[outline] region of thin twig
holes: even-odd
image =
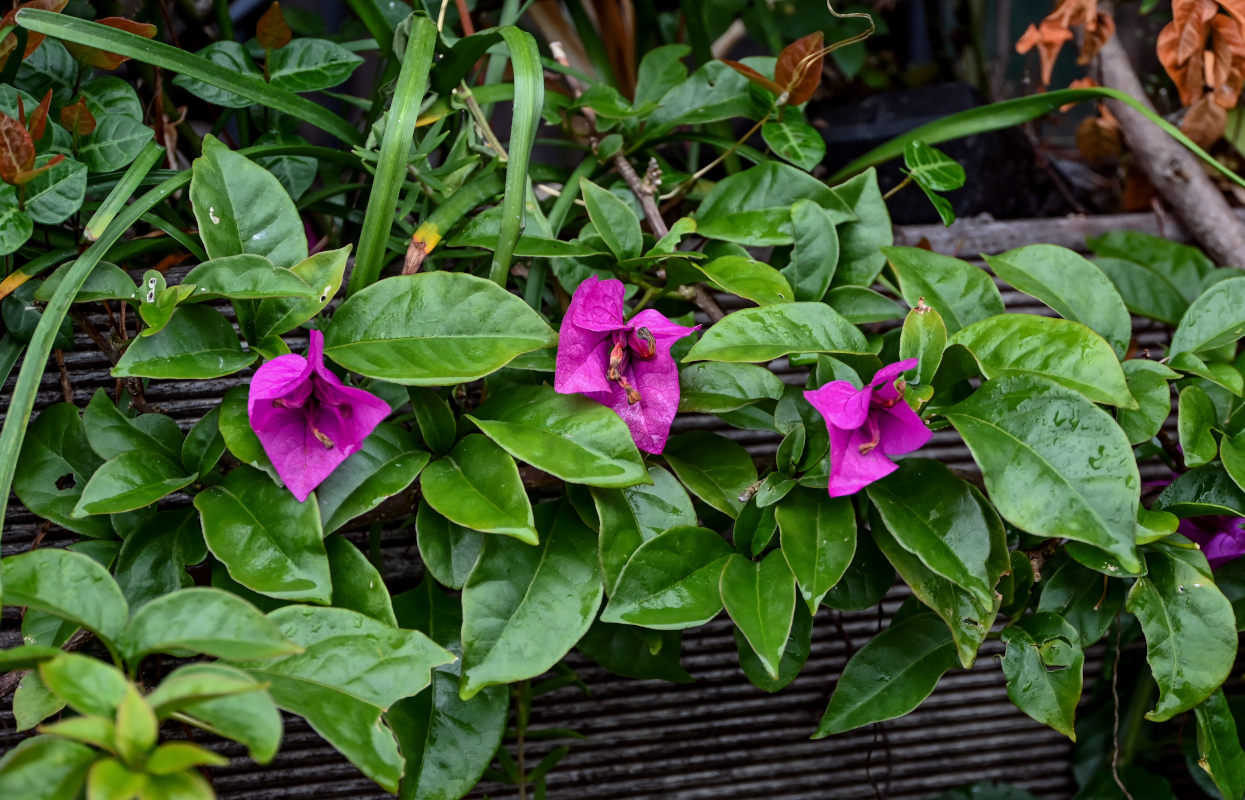
[[[1116,618],[1115,647],[1114,659],[1112,664],[1111,687],[1113,706],[1113,746],[1111,764],[1112,774],[1114,781],[1127,800],[1134,800],[1121,778],[1119,774],[1120,747],[1119,742],[1120,715],[1119,710],[1118,679],[1119,665],[1121,654],[1121,631],[1122,625],[1118,614]]]
[[[65,402],[72,404],[74,403],[74,392],[66,367],[63,351],[59,348],[54,350],[55,358],[60,375],[60,382]]]

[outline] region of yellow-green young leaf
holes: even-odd
[[[136,767],[141,765],[148,754],[156,745],[158,733],[158,723],[154,712],[139,692],[133,685],[129,685],[117,712],[116,721],[116,744],[118,755],[128,764]]]
[[[93,715],[74,716],[49,724],[40,726],[40,732],[83,743],[111,752],[117,752],[116,727],[112,719]]]
[[[1036,720],[1051,727],[1075,741],[1074,719],[1076,706],[1081,696],[1084,655],[1078,631],[1062,618],[1053,613],[1038,613],[1027,617],[1003,631],[1002,638],[1008,645],[1001,665],[1007,680],[1008,696],[1017,707]]]
[[[84,714],[100,716],[111,719],[123,701],[129,685],[124,676],[115,666],[93,658],[73,653],[67,653],[39,665],[39,675],[49,690],[72,708]]]
[[[256,341],[261,341],[267,337],[282,334],[313,317],[322,310],[340,289],[351,246],[347,245],[339,249],[317,253],[292,266],[289,270],[303,280],[313,291],[315,297],[311,299],[287,298],[273,298],[262,300],[254,313],[253,327]]]
[[[1124,373],[1109,344],[1093,331],[1080,323],[1028,314],[1000,314],[977,322],[954,333],[949,342],[965,346],[976,360],[986,378],[1020,374],[1041,376],[1073,389],[1093,401],[1130,409],[1139,407],[1128,390]]]
[[[933,613],[919,613],[895,623],[872,639],[853,655],[845,667],[813,738],[822,738],[873,723],[901,716],[913,710],[932,692],[941,676],[956,664],[955,646],[944,624]]]
[[[724,566],[720,579],[720,589],[723,605],[758,657],[771,677],[777,681],[779,674],[779,667],[793,622],[796,603],[795,579],[781,552],[773,551],[760,562],[754,562],[737,554],[732,554]]]
[[[930,384],[942,360],[942,355],[947,343],[947,329],[939,313],[918,299],[918,304],[906,316],[900,338],[900,359],[917,358],[918,365],[905,373],[906,380],[921,385]]]
[[[1153,677],[1159,688],[1159,697],[1154,709],[1144,715],[1151,721],[1161,722],[1201,704],[1228,678],[1236,656],[1236,619],[1230,602],[1214,583],[1206,558],[1200,551],[1159,544],[1146,553],[1147,574],[1136,581],[1129,592],[1126,607],[1141,623],[1147,644],[1147,658]]]
[[[98,751],[81,744],[50,736],[37,736],[21,742],[0,757],[0,796],[25,800],[62,800],[80,796],[86,780],[88,768],[99,755]]]
[[[145,770],[152,775],[167,775],[179,771],[201,766],[226,766],[230,762],[227,758],[197,745],[187,742],[171,742],[158,746],[147,760]]]
[[[195,663],[178,668],[155,689],[149,699],[161,717],[176,712],[190,724],[245,745],[252,760],[264,765],[273,759],[282,740],[283,726],[281,715],[262,685],[246,673],[219,663]]]
[[[961,435],[981,469],[987,490],[999,514],[1018,528],[1043,537],[1062,537],[1084,542],[1110,553],[1131,573],[1143,567],[1134,545],[1136,518],[1141,485],[1137,464],[1126,436],[1108,415],[1079,393],[1041,378],[1017,374],[989,380],[970,397],[942,412]]]
[[[146,780],[142,772],[133,770],[115,758],[103,758],[92,765],[87,777],[87,797],[91,800],[134,800],[144,788]]]

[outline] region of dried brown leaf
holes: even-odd
[[[260,18],[257,24],[257,39],[260,45],[266,50],[276,50],[282,48],[292,40],[292,31],[286,22],[278,2],[274,2]]]

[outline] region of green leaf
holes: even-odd
[[[170,742],[159,746],[152,753],[146,764],[146,770],[152,775],[170,775],[176,772],[201,766],[228,766],[230,760],[214,752],[188,742]]]
[[[1245,796],[1245,753],[1242,749],[1235,719],[1222,690],[1217,690],[1195,709],[1199,764],[1212,778],[1221,795],[1226,798]]]
[[[1035,245],[1017,249],[995,256],[984,256],[994,273],[1020,291],[1034,297],[1054,310],[1064,319],[1080,323],[1092,329],[1107,340],[1118,359],[1126,355],[1131,337],[1131,321],[1123,299],[1102,270],[1074,251],[1051,245]]]
[[[416,518],[417,540],[421,558],[427,570],[438,583],[452,589],[461,590],[477,561],[485,540],[485,535],[450,521],[435,511],[426,503],[420,503]]]
[[[341,285],[350,250],[348,245],[338,249],[317,253],[296,264],[290,268],[293,273],[304,281],[319,296],[313,299],[279,298],[266,299],[260,302],[254,314],[253,324],[256,341],[261,341],[269,336],[284,334],[318,314],[336,294]]]
[[[411,485],[428,462],[430,455],[419,447],[415,436],[394,423],[382,422],[367,437],[360,448],[337,467],[316,489],[316,499],[325,534],[335,531],[354,519],[374,509],[387,499],[402,492]]]
[[[417,694],[430,683],[432,668],[453,658],[420,632],[398,629],[346,609],[289,606],[275,611],[269,616],[289,638],[303,648],[302,653],[248,667],[254,675],[269,684],[269,692],[280,707],[304,717],[315,730],[370,778],[392,793],[397,791],[403,767],[392,732],[381,722],[381,713],[402,698]]]
[[[4,584],[3,604],[7,606],[22,606],[41,610],[94,632],[109,645],[116,642],[129,617],[129,610],[123,595],[108,570],[87,556],[65,550],[43,548],[8,557],[2,560]]]
[[[94,746],[101,749],[111,750],[116,747],[116,726],[112,720],[101,716],[87,715],[89,716],[76,716],[39,727],[42,733],[53,735]]]
[[[740,495],[757,480],[756,469],[751,457],[739,444],[720,435],[704,431],[692,431],[669,438],[662,455],[679,478],[692,492],[707,504],[733,518],[743,506]]]
[[[538,541],[530,503],[524,490],[517,466],[507,453],[483,435],[473,434],[461,439],[450,452],[428,464],[423,471],[421,486],[424,499],[441,514],[456,523],[480,532],[504,534],[533,545]]]
[[[794,292],[782,274],[768,265],[745,257],[729,255],[693,265],[722,290],[753,301],[762,306],[793,302]]]
[[[1160,363],[1143,359],[1131,359],[1121,363],[1126,378],[1127,388],[1138,404],[1138,409],[1134,410],[1123,408],[1116,409],[1116,419],[1132,444],[1140,444],[1148,441],[1156,435],[1171,412],[1171,401],[1169,381],[1180,376],[1175,371]]]
[[[733,410],[766,400],[778,400],[783,395],[783,383],[774,373],[763,367],[747,364],[704,362],[686,365],[679,371],[680,388],[679,411],[686,413],[714,413]]]
[[[1218,444],[1212,432],[1212,428],[1218,426],[1219,422],[1213,401],[1200,386],[1191,384],[1180,391],[1178,407],[1178,429],[1179,441],[1186,465],[1191,468],[1201,466],[1215,459],[1219,450]]]
[[[1182,473],[1161,493],[1153,506],[1154,510],[1164,510],[1181,517],[1217,514],[1236,516],[1245,516],[1245,493],[1231,478],[1225,468],[1215,464],[1209,464]]]
[[[762,126],[761,135],[767,146],[778,156],[810,172],[825,159],[826,143],[821,134],[809,124],[798,119],[792,120],[767,122]]]
[[[503,537],[487,537],[478,561],[463,587],[463,648],[461,697],[468,700],[485,687],[536,677],[552,667],[587,631],[599,609],[603,592],[594,537],[568,504],[538,506],[542,542],[534,547]]]
[[[587,211],[597,231],[619,261],[639,257],[642,251],[642,239],[639,221],[629,206],[611,192],[584,178],[580,183]]]
[[[21,742],[7,752],[0,760],[0,796],[25,800],[62,800],[79,797],[83,791],[88,769],[98,756],[98,751],[78,743],[50,736],[37,736]]]
[[[1016,706],[1037,721],[1049,726],[1075,741],[1075,710],[1081,695],[1084,656],[1078,631],[1055,613],[1039,613],[1027,617],[1003,631],[1002,638],[1007,644],[1002,663],[1009,697]]]
[[[987,490],[999,513],[1015,526],[1042,537],[1064,537],[1094,545],[1115,556],[1128,571],[1136,571],[1142,566],[1133,544],[1141,480],[1128,439],[1109,416],[1078,393],[1039,378],[1016,375],[988,381],[970,397],[942,412],[961,435],[981,469]]]
[[[154,653],[199,653],[227,660],[260,659],[274,658],[297,651],[298,646],[285,638],[277,627],[246,601],[228,592],[210,588],[188,588],[154,599],[135,612],[121,639],[121,648],[129,663],[136,664],[146,655]]]
[[[178,668],[155,689],[149,698],[153,705],[170,714],[176,712],[177,718],[215,734],[246,745],[251,759],[261,764],[269,763],[275,755],[282,741],[283,725],[280,713],[266,692],[256,691],[221,693],[222,681],[230,681],[226,686],[234,686],[241,681],[248,682],[259,690],[264,686],[243,671],[217,663],[195,663]],[[172,696],[175,690],[180,697]]]
[[[828,591],[838,583],[850,564],[857,545],[857,530],[855,516],[850,500],[846,498],[830,498],[824,490],[801,488],[792,489],[775,507],[775,516],[780,532],[781,550],[796,579],[802,596],[810,611],[815,613]]]
[[[112,538],[116,535],[105,517],[76,518],[71,515],[89,479],[103,462],[90,447],[78,409],[68,403],[59,403],[44,409],[27,430],[13,483],[13,492],[30,511],[68,529],[93,538]]]
[[[720,590],[723,606],[773,679],[779,679],[779,665],[786,647],[793,622],[796,603],[795,579],[781,552],[773,551],[760,562],[754,562],[737,554],[732,554],[725,564],[720,579]]]
[[[1220,443],[1219,452],[1223,468],[1238,488],[1245,486],[1245,431],[1231,437],[1224,435]]]
[[[153,130],[141,122],[120,114],[107,114],[98,118],[96,128],[79,146],[76,153],[77,158],[93,173],[110,172],[123,169],[133,162],[154,136]]]
[[[793,352],[812,353],[859,353],[868,350],[863,335],[832,308],[821,303],[796,302],[741,310],[728,315],[706,331],[691,349],[684,361],[766,362]]]
[[[1183,297],[1183,287],[1176,285],[1176,277],[1153,265],[1139,263],[1130,259],[1110,257],[1097,257],[1093,262],[1109,279],[1123,300],[1129,312],[1135,315],[1156,320],[1175,327],[1191,302]],[[1195,286],[1202,285],[1199,278]]]
[[[115,740],[117,751],[123,760],[129,763],[140,763],[155,746],[158,734],[158,723],[154,713],[135,687],[131,685],[127,689],[117,710]]]
[[[514,457],[566,481],[596,486],[620,488],[646,482],[648,478],[643,461],[624,422],[609,408],[579,395],[560,394],[547,385],[515,388],[502,394],[495,395],[467,416],[482,432]]]
[[[272,86],[293,92],[310,92],[337,86],[347,80],[357,67],[363,63],[363,58],[329,40],[310,38],[297,38],[269,54],[268,72],[269,81]]]
[[[421,435],[425,443],[435,454],[440,455],[452,447],[456,438],[456,418],[445,400],[433,388],[412,387],[409,391],[413,413]]]
[[[1124,588],[1122,582],[1090,571],[1073,560],[1067,560],[1051,574],[1042,573],[1041,595],[1037,608],[1037,612],[1057,614],[1077,629],[1082,647],[1088,647],[1101,639],[1107,632],[1124,601]]]
[[[415,386],[444,385],[472,381],[494,372],[519,354],[555,344],[557,334],[525,302],[493,283],[467,274],[438,272],[388,278],[352,295],[335,313],[326,333],[326,354],[347,369],[377,379]]]
[[[332,606],[360,613],[386,624],[396,627],[397,623],[388,591],[379,571],[354,544],[340,536],[328,536],[324,542],[328,557],[332,582]]]
[[[19,203],[16,188],[8,184],[0,185],[0,255],[6,255],[16,252],[30,237],[33,232],[34,223],[31,217],[24,211]]]
[[[703,528],[676,526],[641,544],[624,566],[601,618],[605,622],[630,624],[660,630],[681,629],[700,625],[714,618],[723,609],[718,580],[732,549],[717,533]]]
[[[847,204],[820,180],[799,169],[774,161],[765,161],[756,166],[734,174],[716,183],[698,207],[696,218],[703,234],[703,224],[742,212],[774,209],[784,222],[792,205],[799,199],[809,199],[828,211],[835,224],[856,218]]]
[[[100,262],[92,271],[83,285],[74,297],[73,302],[91,302],[101,300],[119,299],[128,301],[136,298],[136,285],[126,271],[109,262]],[[72,269],[74,262],[63,265],[45,279],[36,290],[35,299],[45,302],[50,300],[66,274]]]
[[[1009,563],[997,563],[996,555],[1006,551],[1006,534],[1002,523],[986,499],[971,485],[958,478],[942,463],[925,459],[903,459],[894,473],[868,486],[866,490],[888,529],[900,545],[919,558],[928,569],[969,592],[981,607],[989,607],[994,601],[995,586],[1001,574],[1009,568]]]
[[[141,122],[144,115],[142,102],[139,98],[136,91],[127,81],[112,75],[102,75],[87,81],[81,87],[81,96],[90,112],[97,118],[106,114],[119,114]]]
[[[909,140],[905,146],[903,156],[908,173],[919,186],[925,190],[939,192],[956,190],[963,186],[967,178],[964,167],[941,151],[920,140]]]
[[[197,266],[184,277],[183,284],[195,284],[193,300],[204,300],[224,297],[231,299],[260,299],[282,297],[295,297],[310,301],[320,294],[319,287],[313,289],[295,273],[289,269],[276,266],[264,256],[249,254],[216,257]]]
[[[823,301],[834,309],[845,319],[853,325],[861,325],[898,319],[904,316],[903,308],[892,300],[871,289],[857,286],[837,286],[830,289]]]
[[[145,414],[139,417],[128,417],[120,411],[103,389],[98,389],[87,406],[83,418],[87,438],[95,452],[107,460],[134,451],[151,451],[165,459],[177,459],[182,446],[182,433],[173,418],[158,414]]]
[[[882,251],[895,271],[903,298],[914,309],[921,298],[942,316],[949,334],[954,334],[962,328],[985,318],[1004,313],[1004,304],[996,286],[985,271],[964,261],[919,248],[903,247],[883,247]]]
[[[216,698],[263,691],[263,685],[244,671],[222,664],[195,663],[179,667],[162,680],[146,699],[161,720],[202,701]]]
[[[129,685],[123,673],[116,667],[101,660],[75,653],[64,653],[56,658],[40,664],[38,668],[40,676],[47,687],[64,702],[81,713],[112,718],[123,701]]]
[[[812,617],[805,606],[797,603],[794,609],[794,617],[789,637],[785,645],[778,666],[778,678],[772,678],[748,640],[738,628],[733,631],[741,668],[751,683],[766,692],[777,692],[791,684],[804,666],[811,650]]]
[[[286,190],[293,200],[299,201],[315,181],[320,163],[315,157],[296,155],[276,155],[278,156],[256,157],[255,163],[272,173]],[[254,141],[254,147],[281,146],[307,146],[309,142],[296,134],[285,134],[277,132],[269,132]]]
[[[988,634],[1000,604],[998,600],[985,607],[978,604],[971,594],[931,571],[914,555],[907,551],[895,540],[877,514],[873,512],[870,516],[870,528],[876,544],[917,598],[941,617],[950,630],[960,662],[966,668],[971,667],[983,642]]]
[[[914,709],[932,692],[941,676],[956,664],[955,647],[944,625],[935,614],[920,613],[894,623],[867,643],[851,657],[838,680],[831,698],[813,738],[817,739],[906,714]]]
[[[195,56],[238,76],[249,76],[263,80],[263,76],[243,44],[233,41],[218,41],[210,44],[198,51]],[[199,99],[209,103],[227,108],[246,108],[254,104],[252,99],[218,87],[206,81],[184,75],[178,75],[173,79],[173,83]]]
[[[1197,353],[1214,349],[1235,342],[1245,334],[1245,278],[1231,278],[1214,284],[1192,303],[1183,316],[1172,337],[1170,351],[1173,355],[1184,352]]]
[[[653,632],[630,625],[611,624],[597,620],[575,647],[594,662],[615,674],[638,680],[663,680],[675,683],[690,683],[694,678],[681,666],[681,633],[676,630]]]
[[[856,219],[843,223],[838,230],[840,245],[839,262],[841,266],[835,273],[835,283],[841,285],[871,286],[888,260],[880,248],[892,245],[894,241],[890,215],[877,181],[876,169],[870,168],[831,189],[851,209]]]
[[[141,337],[133,340],[112,371],[112,376],[179,379],[209,379],[231,374],[251,364],[256,359],[256,353],[243,351],[233,328],[221,312],[207,305],[190,305],[178,308],[164,328],[154,335]]]
[[[899,347],[900,359],[918,358],[918,365],[904,374],[906,379],[919,385],[930,385],[940,365],[947,341],[947,330],[940,314],[932,308],[919,305],[907,313],[902,329]]]
[[[688,72],[682,61],[692,50],[686,44],[671,44],[649,49],[643,56],[638,67],[634,100],[639,106],[649,102],[658,102],[666,92],[686,80]]]
[[[780,271],[794,290],[794,299],[798,301],[818,301],[825,295],[835,275],[840,258],[840,241],[831,215],[813,201],[800,199],[791,206],[790,215],[794,245],[788,265]]]
[[[66,158],[48,170],[39,174],[25,186],[25,211],[35,223],[55,225],[62,223],[79,210],[83,202],[87,181],[87,166],[71,158]],[[45,155],[36,159],[36,167],[43,167],[53,156]]]
[[[881,600],[894,584],[896,576],[895,570],[876,545],[872,536],[862,535],[858,532],[855,552],[849,565],[843,576],[824,597],[824,603],[832,608],[844,611],[862,610],[874,606]]]
[[[622,569],[639,545],[671,527],[692,526],[696,525],[696,514],[689,496],[677,479],[661,467],[653,466],[647,471],[653,484],[636,486],[621,490],[592,489],[591,493],[599,525],[600,562],[607,595],[612,593]]]
[[[227,475],[224,481],[203,491],[195,497],[194,504],[201,514],[205,541],[213,555],[222,562],[234,580],[252,590],[277,599],[330,603],[332,589],[328,561],[324,546],[318,506],[313,502],[300,503],[288,490],[276,486],[252,468],[239,467]]]
[[[779,246],[793,244],[792,232],[788,229],[790,214],[788,208],[776,208],[739,211],[701,221],[696,224],[696,233],[705,238],[734,243],[755,248]]]
[[[27,673],[21,680],[13,696],[13,713],[16,730],[20,732],[32,729],[38,724],[64,708],[65,703],[49,691],[36,670]]]
[[[387,719],[397,736],[406,764],[400,795],[401,800],[456,800],[473,788],[491,762],[504,733],[509,709],[509,693],[504,686],[488,687],[465,702],[459,695],[460,660],[434,669],[431,688],[417,695],[400,701],[390,709]],[[457,600],[449,598],[426,583],[394,599],[403,625],[425,631],[433,639],[453,652],[460,652],[461,611]]]
[[[77,516],[118,513],[143,508],[192,483],[196,476],[187,474],[181,465],[156,452],[129,451],[106,462],[98,469],[87,483],[73,512]]]
[[[1179,243],[1163,237],[1137,231],[1117,230],[1087,240],[1090,249],[1099,256],[1110,259],[1127,261],[1144,268],[1163,278],[1164,294],[1170,289],[1177,302],[1183,299],[1175,319],[1167,320],[1170,324],[1175,324],[1183,310],[1191,303],[1213,282],[1216,269],[1214,262],[1195,246]]]
[[[291,267],[308,258],[306,233],[293,201],[274,176],[245,156],[234,152],[214,137],[209,136],[204,139],[203,155],[194,161],[190,192],[190,199],[207,253],[212,259],[245,254],[263,256],[279,267]]]
[[[209,411],[190,429],[183,441],[179,454],[183,465],[187,470],[202,476],[207,475],[215,466],[224,452],[225,444],[219,429],[220,406],[216,406]]]
[[[987,379],[1008,375],[1035,375],[1052,380],[1078,392],[1093,401],[1128,408],[1136,408],[1137,404],[1128,391],[1124,374],[1118,360],[1105,340],[1080,323],[1028,314],[1000,314],[965,327],[951,337],[950,343],[964,345],[972,354]]]
[[[1128,594],[1126,609],[1140,620],[1147,644],[1147,660],[1159,690],[1159,698],[1154,709],[1146,713],[1146,719],[1157,722],[1167,720],[1202,703],[1228,678],[1236,656],[1236,621],[1231,604],[1213,582],[1205,556],[1199,551],[1160,546],[1146,553],[1147,574],[1136,581]]]
[[[168,44],[147,39],[138,35],[67,15],[36,9],[22,9],[23,13],[18,23],[24,28],[64,40],[128,57],[196,79],[246,98],[256,105],[273,109],[310,123],[348,143],[359,143],[362,138],[354,126],[314,102],[268,85],[259,75],[239,73],[234,64],[217,64]]]

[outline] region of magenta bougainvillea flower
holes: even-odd
[[[576,288],[560,330],[554,387],[559,393],[580,393],[614,410],[626,423],[637,446],[646,452],[662,453],[678,406],[680,393],[678,372],[670,352],[672,343],[700,328],[676,325],[655,309],[642,310],[628,321],[624,317],[624,285],[615,279],[602,280],[592,275]]]
[[[1178,527],[1179,532],[1198,544],[1208,560],[1211,568],[1215,569],[1245,554],[1245,519],[1226,516],[1213,515],[1187,518],[1181,520]]]
[[[887,456],[913,452],[928,442],[932,434],[919,417],[903,400],[904,385],[899,373],[917,366],[917,359],[910,359],[883,367],[866,387],[858,390],[848,381],[832,381],[816,390],[804,392],[805,397],[825,419],[830,437],[830,472],[828,490],[831,497],[850,495],[898,468]]]
[[[251,382],[248,403],[250,423],[278,474],[295,497],[301,502],[344,460],[359,449],[364,440],[391,411],[386,401],[364,390],[346,386],[323,365],[323,333],[312,329],[307,357],[291,354],[278,357],[260,366]]]

